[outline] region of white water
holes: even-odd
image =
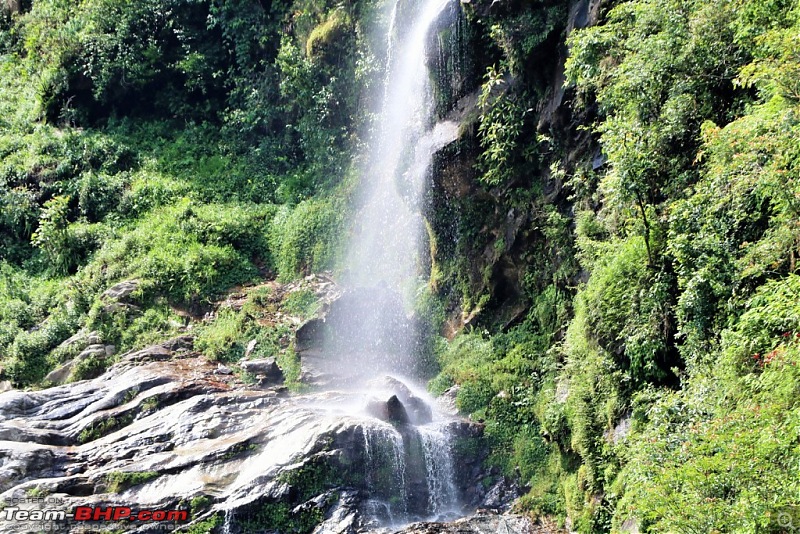
[[[429,495],[429,511],[432,516],[437,517],[446,512],[453,512],[457,504],[457,492],[454,482],[454,471],[452,455],[452,447],[450,437],[446,431],[441,428],[427,426],[418,428],[423,447],[427,472],[427,479]]]
[[[418,248],[423,226],[419,208],[428,169],[437,144],[431,141],[433,100],[426,63],[426,41],[433,22],[450,0],[421,0],[417,2],[403,2],[403,10],[415,15],[410,21],[398,13],[399,3],[393,7],[388,35],[388,62],[381,113],[375,136],[371,139],[369,159],[362,183],[363,206],[359,213],[348,257],[350,284],[362,286],[384,285],[394,290],[400,290],[409,282],[416,283]]]
[[[457,125],[451,121],[434,125],[434,98],[429,65],[437,63],[437,57],[429,58],[426,43],[439,41],[435,23],[445,7],[454,0],[397,0],[391,9],[387,40],[387,63],[379,117],[363,169],[351,240],[348,249],[344,286],[355,297],[339,300],[345,311],[339,315],[337,326],[338,344],[331,340],[328,350],[328,370],[339,377],[338,383],[351,390],[366,389],[370,380],[394,373],[415,377],[416,359],[414,322],[404,316],[410,306],[407,298],[418,287],[423,271],[420,266],[424,221],[421,211],[430,166],[435,152],[456,137]],[[363,427],[366,480],[372,494],[365,513],[374,517],[384,515],[390,524],[426,517],[437,518],[457,510],[458,500],[450,439],[445,427],[434,423],[415,427],[409,423],[396,428],[390,424],[377,421]]]
[[[365,467],[367,484],[374,490],[378,490],[391,496],[399,497],[399,507],[389,504],[385,507],[391,524],[396,522],[396,511],[404,519],[408,513],[408,502],[406,490],[406,453],[402,436],[395,428],[388,424],[383,425],[375,424],[363,427],[365,443],[365,453],[367,460]],[[376,475],[386,468],[391,470],[390,480],[378,479]]]

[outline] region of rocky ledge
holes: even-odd
[[[432,415],[407,388],[388,379],[367,397],[336,391],[294,394],[272,380],[248,385],[192,352],[192,337],[183,337],[121,356],[118,362],[97,378],[34,391],[10,391],[0,394],[0,500],[27,510],[44,510],[54,502],[65,511],[80,506],[129,506],[135,509],[187,510],[187,521],[175,525],[182,532],[289,532],[348,533],[379,531],[379,524],[417,520],[432,516],[456,517],[482,500],[480,456],[474,453],[481,427],[457,418]],[[450,497],[435,496],[426,476],[431,466],[413,458],[435,453],[436,435],[451,435],[446,445],[458,467]],[[390,399],[395,411],[402,398],[406,420],[385,422],[359,407],[375,406]],[[2,531],[39,532],[41,524],[4,522]],[[134,521],[113,526],[122,531],[145,530]],[[266,376],[276,374],[274,362],[262,362]],[[451,532],[427,529],[403,532]],[[411,417],[425,424],[412,426]],[[63,523],[66,532],[76,524]]]

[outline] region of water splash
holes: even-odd
[[[221,534],[232,534],[232,524],[234,513],[230,508],[226,508],[224,512],[224,519],[222,527]]]
[[[389,503],[386,508],[390,523],[395,523],[400,519],[405,519],[408,515],[408,498],[406,488],[406,452],[402,436],[392,425],[375,423],[375,425],[366,425],[362,428],[365,444],[365,479],[371,491],[382,496],[385,502]]]
[[[452,447],[450,435],[445,428],[426,426],[418,429],[423,446],[429,495],[429,512],[433,517],[437,517],[444,513],[453,511],[457,504],[457,490],[454,482],[455,476],[453,462]]]

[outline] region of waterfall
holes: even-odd
[[[390,524],[398,523],[398,519],[405,519],[408,514],[408,503],[406,487],[406,453],[402,435],[391,425],[377,425],[363,426],[363,433],[365,444],[365,479],[368,487],[373,494],[382,497],[386,504],[380,508],[385,511]],[[372,512],[375,516],[379,506],[374,498],[371,503],[373,507]]]
[[[349,383],[391,373],[414,377],[417,373],[417,333],[413,323],[406,321],[409,297],[419,285],[422,239],[425,234],[421,206],[433,153],[441,147],[441,128],[434,128],[434,93],[430,80],[429,65],[437,65],[436,54],[427,50],[437,19],[451,0],[398,0],[391,10],[387,41],[387,62],[380,110],[373,134],[369,140],[354,212],[353,229],[346,256],[347,260],[342,282],[352,293],[337,330],[338,341],[329,352],[342,359],[339,374],[347,377]]]
[[[430,68],[439,69],[446,61],[441,55],[442,31],[448,42],[459,29],[442,27],[446,8],[456,0],[396,0],[389,14],[386,49],[386,68],[377,123],[370,138],[356,198],[352,235],[348,245],[346,268],[341,280],[347,291],[326,318],[329,337],[326,341],[326,371],[339,379],[333,381],[345,389],[359,390],[371,380],[389,374],[418,379],[417,329],[413,318],[409,317],[410,300],[423,275],[421,250],[425,233],[421,206],[434,153],[455,137],[457,125],[445,122],[436,123],[436,101]],[[426,424],[397,412],[392,424],[376,421],[363,425],[365,486],[371,497],[365,506],[365,514],[375,521],[392,524],[415,519],[437,517],[457,509],[458,500],[450,439],[444,426],[432,424],[428,408]],[[400,397],[412,414],[422,401],[403,384],[391,386],[383,399]]]
[[[432,516],[437,517],[454,509],[457,503],[457,492],[454,482],[454,472],[451,441],[446,429],[431,427],[420,427],[419,431],[424,451],[429,497],[429,511]]]

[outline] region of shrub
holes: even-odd
[[[270,237],[270,243],[275,255],[275,263],[281,279],[288,280],[302,273],[322,270],[332,267],[342,246],[343,232],[345,223],[343,201],[336,199],[312,199],[300,203],[292,209],[284,206],[277,214],[273,222]]]

